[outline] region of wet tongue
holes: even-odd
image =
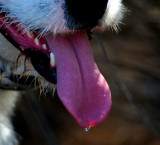
[[[55,36],[53,39],[53,36],[49,36],[46,38],[51,51],[54,53],[56,61],[57,73],[57,88],[59,96],[64,105],[67,109],[73,116],[76,120],[80,126],[84,127],[93,126],[103,121],[107,115],[110,109],[111,105],[111,98],[109,86],[102,75],[99,71],[93,59],[92,50],[88,41],[88,36],[87,38],[86,32],[79,32],[75,34],[70,34],[64,37],[60,36]]]

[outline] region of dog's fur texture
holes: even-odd
[[[64,5],[64,0],[0,0],[1,11],[9,13],[8,17],[14,18],[15,20],[19,22],[26,27],[26,31],[31,30],[29,29],[35,30],[40,29],[41,33],[45,33],[49,31],[55,34],[59,33],[63,34],[74,31],[76,30],[72,30],[67,27],[67,23],[64,17],[64,12],[61,5]],[[13,91],[8,91],[0,90],[0,145],[14,145],[18,144],[12,126],[10,122],[10,116],[11,116],[17,100],[19,96],[17,92]],[[24,65],[25,57],[23,56],[19,58],[18,64],[18,68],[16,68],[17,59],[20,53],[21,52],[11,44],[0,34],[0,67],[5,66],[5,73],[8,74],[12,73],[19,74],[23,73],[24,69]],[[121,0],[109,0],[107,6],[105,13],[101,20],[99,20],[100,25],[99,31],[103,30],[109,27],[116,29],[118,25],[123,17],[124,9],[123,5],[121,4]],[[33,67],[31,63],[27,59],[26,63],[27,71],[24,75],[30,75],[41,80],[40,83],[43,90],[55,90],[55,85],[48,82],[41,77]],[[8,83],[6,79],[6,84]]]

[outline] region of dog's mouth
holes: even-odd
[[[110,90],[107,83],[102,75],[99,71],[97,66],[94,61],[93,57],[92,50],[89,43],[87,34],[85,30],[74,32],[76,33],[70,33],[63,36],[59,35],[48,34],[45,36],[37,37],[40,35],[36,32],[28,32],[24,31],[24,27],[20,29],[16,26],[20,24],[15,23],[11,24],[9,19],[7,20],[4,19],[4,14],[0,13],[0,30],[3,35],[24,54],[30,59],[32,64],[39,74],[43,77],[48,81],[52,83],[57,83],[57,88],[58,94],[60,98],[64,105],[67,109],[73,116],[76,120],[80,126],[84,127],[93,126],[103,121],[107,115],[110,109],[111,105],[111,99]]]

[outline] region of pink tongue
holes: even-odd
[[[109,87],[107,83],[102,75],[99,71],[93,59],[92,50],[88,41],[88,38],[85,32],[77,32],[79,33],[69,35],[65,37],[59,36],[54,37],[50,36],[46,39],[51,50],[55,55],[57,71],[57,88],[59,96],[64,105],[73,116],[76,120],[80,126],[85,127],[93,126],[103,121],[107,115],[110,109],[111,105],[111,96]]]

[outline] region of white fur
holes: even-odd
[[[122,0],[108,0],[108,3],[106,11],[102,19],[102,24],[103,28],[110,27],[114,28],[116,30],[119,23],[121,23],[122,18],[123,20],[124,11],[125,13],[125,8],[122,3]]]
[[[53,32],[54,33],[61,33],[65,31],[68,31],[66,26],[66,22],[64,19],[64,14],[62,8],[63,0],[20,0],[0,0],[0,1],[3,5],[2,7],[2,11],[10,12],[9,13],[8,17],[14,18],[23,25],[24,25],[28,28],[26,29],[43,29],[44,33],[48,31],[49,30]]]
[[[14,107],[15,107],[16,102],[18,98],[18,93],[14,91],[2,91],[1,89],[0,94],[0,145],[18,145],[18,141],[17,141],[15,136],[16,136],[13,130],[13,128],[10,122],[10,116],[12,115]]]

